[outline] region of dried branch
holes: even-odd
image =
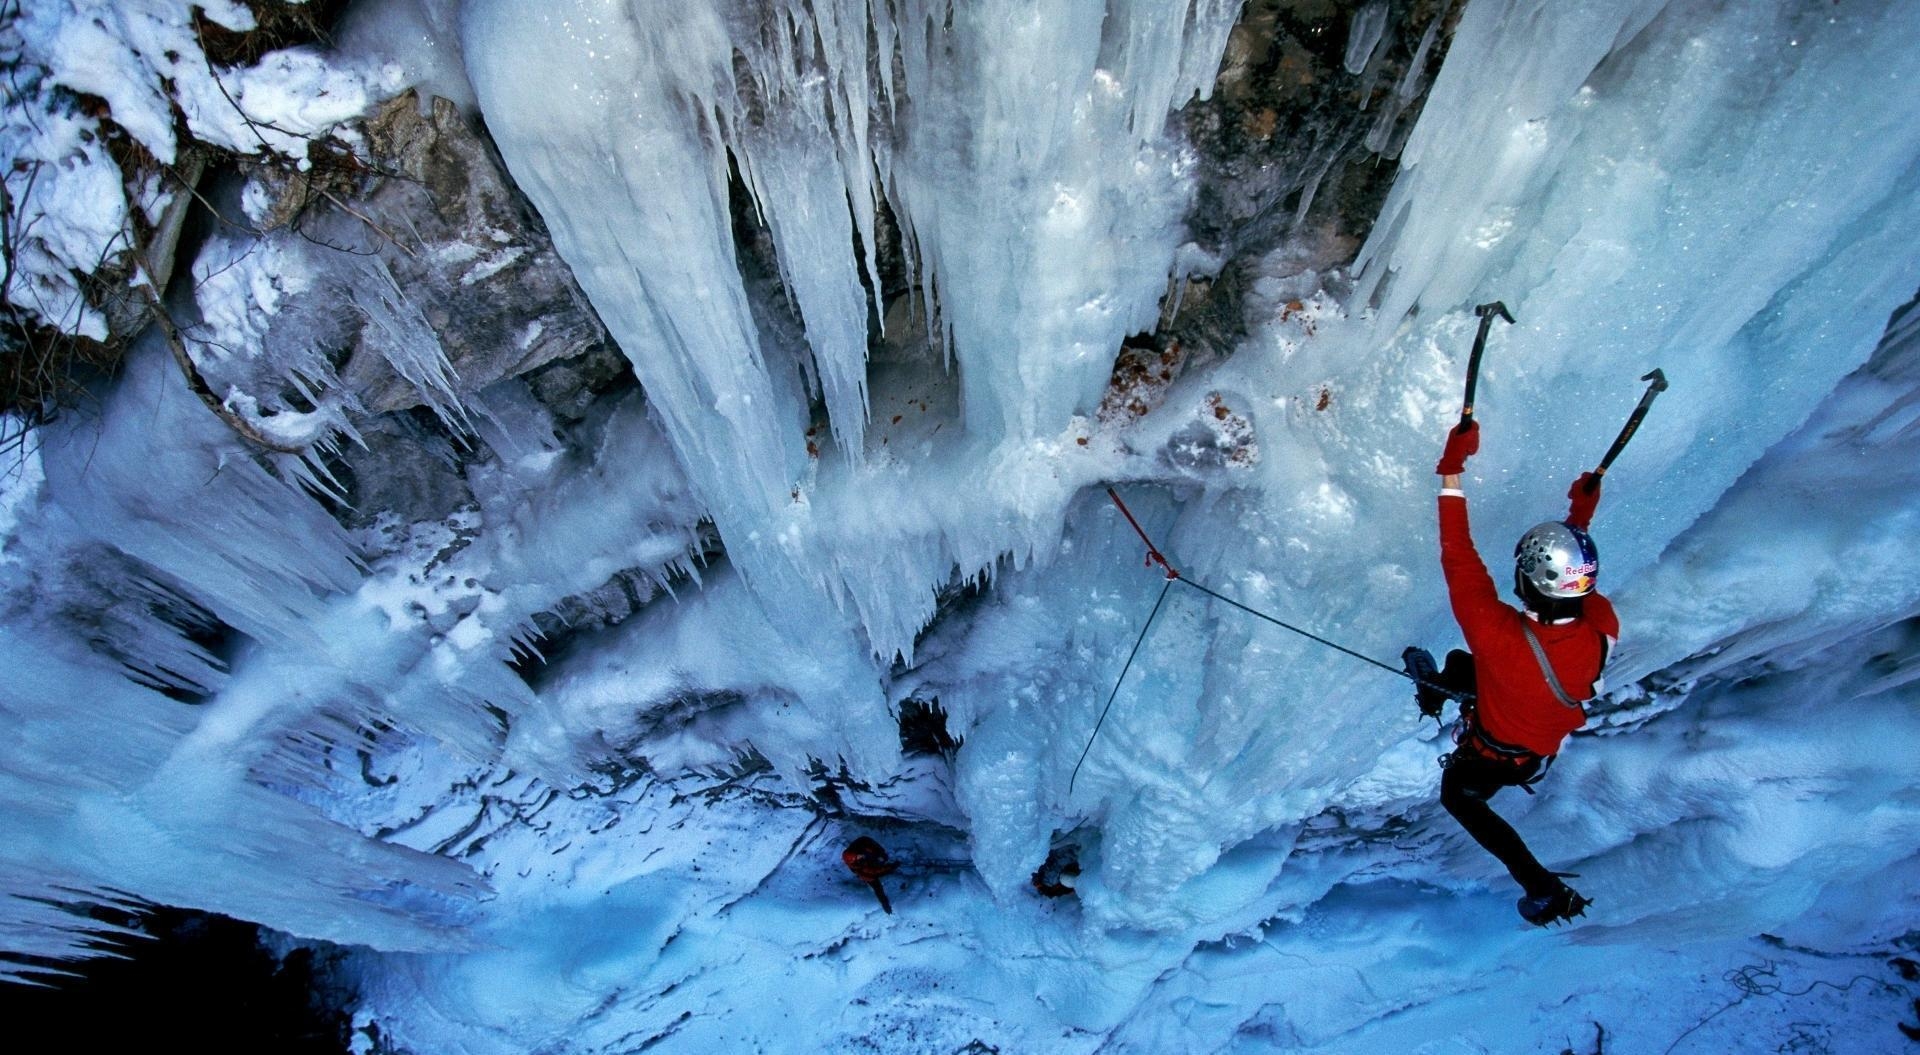
[[[143,277],[140,287],[190,388],[212,412],[243,438],[256,445],[275,452],[291,454],[304,453],[304,447],[283,444],[270,438],[251,423],[231,410],[211,389],[190,357],[183,337],[150,281]]]
[[[360,211],[353,208],[329,191],[321,190],[319,194],[347,214],[361,221],[383,237],[391,244],[411,257],[417,256],[415,250],[400,241],[397,237]]]

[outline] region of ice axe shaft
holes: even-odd
[[[1669,387],[1662,370],[1657,368],[1640,379],[1650,382],[1647,390],[1593,473],[1593,486],[1597,486],[1599,481],[1635,434],[1646,416],[1655,398]]]
[[[1475,395],[1480,365],[1491,326],[1495,317],[1504,318],[1510,326],[1516,321],[1503,302],[1496,301],[1476,306],[1474,310],[1480,321],[1468,363],[1460,424],[1464,426],[1473,420]]]

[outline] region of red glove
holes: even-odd
[[[1569,487],[1568,496],[1570,504],[1567,523],[1583,530],[1587,529],[1600,499],[1601,489],[1601,477],[1592,472],[1585,472]]]
[[[1466,460],[1479,450],[1479,431],[1477,422],[1469,420],[1449,431],[1443,453],[1435,469],[1436,474],[1444,476],[1460,474],[1464,471]]]

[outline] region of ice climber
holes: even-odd
[[[1601,494],[1598,474],[1585,472],[1569,489],[1570,509],[1565,520],[1544,522],[1528,530],[1516,544],[1513,589],[1523,609],[1507,606],[1470,536],[1466,499],[1459,479],[1479,443],[1478,424],[1469,420],[1449,433],[1436,473],[1442,477],[1438,506],[1441,561],[1452,609],[1468,648],[1449,653],[1444,669],[1416,691],[1422,712],[1437,718],[1447,695],[1466,696],[1454,732],[1456,749],[1443,760],[1440,803],[1479,844],[1500,860],[1525,891],[1517,906],[1525,920],[1541,926],[1582,915],[1590,902],[1538,861],[1515,830],[1489,807],[1489,799],[1503,787],[1519,786],[1530,793],[1568,734],[1586,722],[1582,704],[1602,691],[1602,670],[1619,635],[1619,622],[1611,603],[1595,590],[1599,557],[1587,530]],[[1421,649],[1408,649],[1409,669],[1432,671],[1432,659]]]

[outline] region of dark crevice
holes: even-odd
[[[689,572],[670,573],[663,588],[657,577],[658,569],[635,567],[620,570],[594,589],[570,596],[532,617],[537,634],[525,649],[516,649],[511,665],[529,685],[538,688],[542,670],[582,648],[589,648],[599,635],[624,623],[682,587],[697,589]],[[703,568],[715,567],[725,561],[725,551],[711,522],[704,522],[697,528],[701,543],[691,560]]]
[[[951,734],[948,725],[948,716],[938,697],[922,698],[915,696],[902,701],[899,706],[898,726],[902,751],[908,755],[936,755],[950,758],[960,748],[962,741]]]
[[[334,1055],[348,1050],[352,993],[335,988],[327,969],[336,952],[300,949],[279,960],[262,943],[262,928],[223,916],[163,907],[138,915],[99,907],[88,911],[106,925],[130,927],[144,936],[108,941],[115,956],[74,964],[41,963],[45,988],[0,984],[0,1017],[17,1024],[38,1024],[41,1037],[55,1036],[58,1051],[146,1051],[159,1038],[172,1038],[192,1051],[210,1053],[277,1052],[286,1055]]]

